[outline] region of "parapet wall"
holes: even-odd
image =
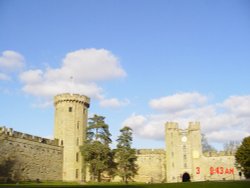
[[[223,151],[215,152],[217,151],[213,151],[209,152],[205,152],[202,154],[206,157],[214,157],[229,156],[235,156],[235,152],[229,151]]]
[[[51,181],[62,180],[62,167],[63,147],[58,146],[58,141],[35,136],[26,134],[9,129],[4,127],[0,127],[0,164],[2,168],[1,170],[5,171],[5,177],[0,177],[11,179],[14,181],[35,181],[38,179],[42,181]]]
[[[188,127],[188,128],[184,130],[188,131],[200,130],[200,122],[189,122]],[[185,131],[179,128],[179,124],[176,122],[167,122],[165,125],[166,129],[173,129],[183,131]]]
[[[144,155],[151,154],[161,154],[165,155],[165,150],[161,149],[138,149],[137,151],[136,149],[136,153],[137,155],[144,154]]]
[[[67,101],[69,102],[74,101],[82,103],[87,107],[89,107],[90,103],[90,98],[84,95],[74,94],[67,93],[63,94],[60,94],[55,96],[54,99],[54,103],[55,105],[60,102],[64,102]]]
[[[16,131],[15,132],[12,128],[0,127],[0,134],[4,134],[11,137],[24,139],[27,140],[35,142],[47,144],[47,145],[58,146],[58,144],[59,144],[57,139],[53,140],[49,139],[36,136],[20,132]]]

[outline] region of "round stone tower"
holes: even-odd
[[[80,152],[80,148],[83,144],[86,137],[86,131],[88,112],[88,108],[90,103],[90,99],[83,95],[74,94],[70,94],[66,93],[67,94],[61,94],[54,97],[55,114],[54,133],[54,138],[59,140],[59,144],[63,146],[63,168],[62,173],[63,171],[62,177],[63,181],[83,181],[84,179],[83,158]]]

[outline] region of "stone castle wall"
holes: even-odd
[[[154,149],[156,150],[150,149],[140,149],[142,150],[137,150],[137,164],[139,169],[138,170],[138,174],[135,176],[134,181],[139,182],[145,182],[156,183],[165,182],[166,178],[165,177],[166,172],[165,159],[165,151],[161,149]]]
[[[58,140],[52,140],[26,134],[8,129],[4,127],[0,127],[0,166],[4,161],[8,161],[11,166],[11,179],[18,181],[30,180],[34,181],[38,179],[42,181],[51,181],[62,180],[63,170],[63,146],[58,146]],[[244,177],[239,176],[239,172],[235,166],[235,158],[232,153],[218,152],[219,153],[214,152],[202,153],[196,157],[192,151],[189,155],[190,155],[192,159],[191,168],[184,169],[178,168],[180,170],[176,176],[176,182],[182,182],[182,173],[188,172],[191,177],[191,181],[222,180],[238,180]],[[138,172],[134,179],[137,182],[157,183],[164,182],[172,182],[167,179],[168,172],[167,171],[167,166],[166,155],[172,156],[171,150],[155,149],[140,149],[136,151],[137,158]],[[120,177],[116,177],[114,181],[120,181]],[[178,163],[182,163],[181,159]],[[177,143],[177,138],[174,142]],[[176,157],[177,152],[173,157]]]
[[[216,180],[238,180],[242,178],[239,176],[239,172],[237,168],[235,166],[235,157],[231,155],[225,156],[223,156],[219,155],[221,156],[205,157],[204,156],[201,158],[200,169],[200,173],[196,175],[200,177],[202,181],[211,180],[211,181]]]
[[[4,165],[0,170],[3,171],[9,169],[10,179],[17,181],[35,181],[38,179],[42,181],[51,181],[62,180],[62,167],[63,147],[58,146],[58,140],[53,140],[47,139],[26,134],[8,129],[4,127],[0,127],[0,164],[7,164],[8,168],[4,169]],[[1,177],[2,179],[7,177]]]

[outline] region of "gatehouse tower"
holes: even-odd
[[[54,129],[54,138],[59,140],[59,144],[63,147],[63,158],[62,181],[83,181],[84,179],[83,158],[80,152],[80,148],[83,144],[86,137],[86,130],[87,124],[88,110],[90,102],[89,98],[83,95],[73,94],[65,93],[67,94],[61,94],[54,97],[55,116]]]
[[[202,153],[201,139],[200,126],[200,122],[190,122],[187,129],[180,129],[177,123],[173,122],[169,122],[165,124],[166,146],[166,174],[167,182],[175,182],[190,181],[192,180],[201,181],[199,174],[200,174],[200,161]]]

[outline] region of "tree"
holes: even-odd
[[[82,147],[81,150],[85,161],[88,165],[89,170],[91,177],[91,181],[96,181],[101,182],[102,180],[102,176],[104,176],[104,172],[110,176],[113,172],[113,166],[114,164],[113,159],[113,155],[109,145],[112,141],[110,138],[111,135],[109,131],[109,127],[105,122],[105,117],[96,115],[94,115],[91,119],[90,117],[89,125],[87,129],[87,139],[85,143]]]
[[[238,141],[229,141],[229,142],[224,144],[224,151],[231,153],[235,153],[237,150],[240,144]]]
[[[112,141],[110,137],[111,137],[111,135],[109,131],[109,127],[105,122],[105,117],[96,115],[95,115],[91,118],[89,118],[90,120],[88,124],[89,124],[88,128],[87,129],[87,140],[90,141],[94,141],[92,140],[99,141],[106,145],[110,144]]]
[[[206,134],[202,134],[201,142],[202,146],[202,152],[207,152],[216,151],[216,149],[208,143],[207,139],[205,135]]]
[[[239,147],[236,152],[235,159],[236,157],[236,162],[240,165],[246,178],[250,178],[250,136],[249,136],[245,138],[244,138],[241,145]]]
[[[136,150],[132,148],[131,149],[132,139],[132,129],[126,126],[120,130],[121,134],[118,138],[117,141],[118,141],[117,148],[115,151],[115,157],[117,164],[117,174],[123,179],[121,180],[127,184],[129,180],[131,180],[137,173],[138,167],[135,163],[137,159],[136,152]]]

